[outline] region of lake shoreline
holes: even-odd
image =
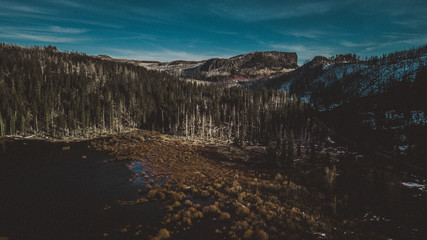
[[[292,172],[288,172],[283,168],[278,168],[266,159],[265,146],[248,146],[241,148],[225,142],[203,141],[199,139],[189,139],[142,130],[129,131],[131,132],[109,134],[88,139],[52,140],[29,138],[6,138],[7,143],[20,145],[15,151],[25,150],[28,146],[40,144],[43,148],[36,150],[43,154],[51,150],[59,156],[72,155],[74,160],[83,164],[75,168],[75,172],[72,176],[64,178],[66,182],[71,180],[90,163],[91,156],[78,149],[83,147],[91,152],[104,154],[108,157],[97,165],[114,164],[127,173],[119,182],[125,186],[132,186],[125,195],[119,194],[103,208],[105,214],[120,214],[154,207],[157,211],[151,211],[149,215],[157,219],[157,224],[144,223],[138,218],[121,218],[121,226],[105,233],[110,237],[116,236],[122,239],[131,239],[136,236],[146,239],[154,239],[160,236],[167,235],[173,239],[198,239],[202,236],[212,239],[224,238],[229,239],[247,236],[254,238],[287,239],[311,238],[320,239],[324,236],[340,239],[350,237],[354,239],[382,239],[386,237],[396,237],[409,236],[407,230],[396,230],[396,224],[404,224],[404,221],[394,221],[402,215],[407,219],[415,222],[418,215],[410,216],[403,212],[394,213],[383,209],[384,216],[373,210],[366,212],[366,208],[370,208],[369,202],[362,202],[370,198],[388,199],[389,193],[375,193],[387,189],[391,189],[394,198],[387,203],[392,207],[400,201],[400,193],[408,193],[407,189],[396,188],[380,176],[387,176],[392,171],[385,171],[376,173],[363,168],[369,166],[361,162],[366,157],[359,155],[354,159],[344,159],[332,154],[332,162],[327,164],[320,158],[314,163],[308,161],[309,154],[304,151],[299,161],[295,161]],[[414,188],[411,193],[421,194],[419,198],[405,198],[417,205],[426,195]],[[381,231],[377,233],[370,232],[377,225],[381,226]],[[352,211],[351,204],[360,205],[360,209]],[[367,185],[371,182],[380,183],[379,187]],[[324,166],[328,169],[325,177]],[[41,164],[48,168],[51,164]],[[35,170],[30,170],[31,174],[36,174]],[[109,180],[106,176],[101,182]],[[113,167],[110,174],[117,170]],[[356,182],[349,185],[349,180]],[[390,213],[396,217],[389,218]],[[421,228],[418,234],[424,233]],[[399,184],[399,179],[393,181]],[[420,224],[413,223],[414,227]]]

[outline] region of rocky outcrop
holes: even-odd
[[[156,70],[168,72],[170,74],[177,77],[181,77],[186,69],[190,69],[200,65],[204,63],[206,61],[183,61],[179,60],[181,61],[165,62],[145,62],[141,61],[135,62],[139,65],[151,70]]]
[[[296,94],[298,97],[309,98],[313,101],[324,102],[321,98],[326,98],[317,96],[327,88],[333,88],[340,89],[341,98],[339,102],[345,102],[354,97],[365,97],[383,93],[387,89],[399,82],[404,80],[413,82],[417,74],[423,67],[427,66],[427,45],[419,48],[410,50],[391,53],[380,57],[372,57],[369,59],[362,60],[354,54],[342,54],[329,58],[321,56],[317,56],[294,71],[273,77],[257,84],[253,84],[252,88],[258,88],[263,86],[271,88],[277,88],[289,91]],[[335,94],[326,94],[328,96]]]
[[[187,78],[191,78],[203,80],[214,80],[218,81],[225,80],[252,80],[259,76],[264,76],[282,72],[287,72],[295,69],[298,67],[297,62],[297,53],[289,53],[283,52],[271,51],[269,52],[255,52],[237,56],[227,59],[222,59],[216,58],[207,60],[204,63],[193,68],[187,69],[183,71],[182,77]]]
[[[215,81],[226,81],[230,80],[249,81],[279,73],[288,72],[298,68],[297,62],[298,58],[296,53],[281,52],[273,51],[269,51],[265,52],[254,52],[237,56],[227,59],[217,58],[201,61],[175,61],[166,63],[152,62],[138,62],[138,64],[149,69],[165,71],[180,78]]]

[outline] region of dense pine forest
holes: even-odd
[[[263,88],[253,92],[241,87],[230,87],[218,84],[206,85],[184,81],[162,72],[148,70],[134,64],[121,61],[106,60],[76,52],[60,52],[54,47],[22,47],[14,45],[0,44],[0,136],[11,135],[61,137],[92,136],[107,132],[119,132],[127,129],[138,128],[180,135],[188,137],[217,138],[232,141],[240,145],[248,144],[265,144],[291,136],[301,139],[308,139],[313,127],[308,117],[310,110],[308,105],[284,91]]]

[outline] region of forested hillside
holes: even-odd
[[[241,87],[228,87],[220,85],[200,85],[180,80],[163,72],[151,71],[134,64],[102,59],[75,52],[67,53],[59,52],[54,46],[25,48],[12,45],[0,44],[0,135],[32,135],[56,137],[91,136],[106,132],[117,132],[131,128],[141,128],[192,137],[217,138],[234,141],[242,145],[248,143],[264,143],[284,137],[283,132],[295,132],[295,137],[305,137],[309,135],[312,126],[306,114],[309,110],[306,104],[280,90],[268,90],[264,88],[256,91],[247,90]]]
[[[308,99],[321,113],[322,121],[340,133],[362,145],[367,146],[371,149],[380,149],[425,166],[425,156],[427,152],[427,143],[425,139],[427,128],[427,97],[427,45],[408,50],[400,51],[364,59],[351,54],[339,55],[331,58],[317,57],[300,68],[281,77],[270,80],[262,84],[267,87],[287,90],[300,97]]]

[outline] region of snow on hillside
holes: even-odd
[[[402,81],[403,79],[414,80],[418,69],[423,66],[427,66],[427,53],[413,59],[407,59],[397,62],[388,62],[376,64],[371,64],[364,62],[345,64],[341,63],[337,64],[330,64],[323,67],[324,73],[319,77],[313,81],[313,83],[322,82],[327,86],[334,81],[343,79],[347,76],[354,74],[360,74],[360,77],[353,87],[355,87],[358,94],[363,97],[378,93],[390,82],[395,81]]]

